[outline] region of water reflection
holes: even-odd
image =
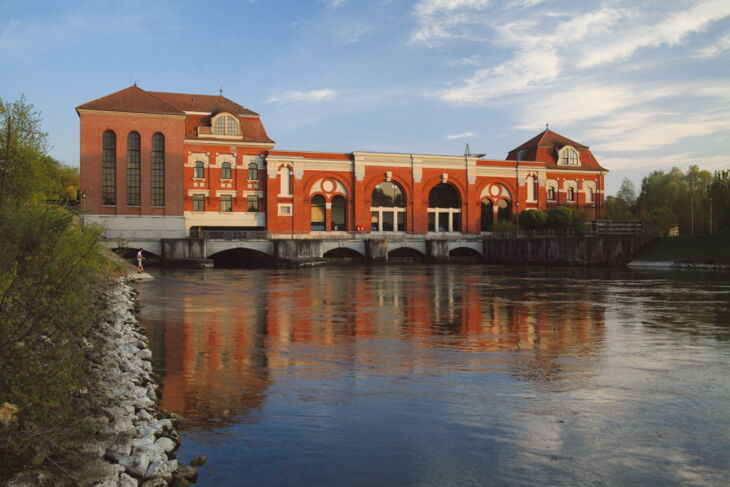
[[[186,428],[206,428],[229,424],[261,406],[277,376],[294,375],[316,377],[440,374],[468,371],[495,371],[513,376],[543,390],[563,390],[584,385],[592,378],[603,349],[605,326],[603,296],[572,275],[580,270],[553,271],[541,284],[536,277],[505,276],[485,267],[455,266],[411,267],[335,268],[319,268],[300,271],[260,270],[215,270],[162,273],[154,284],[143,287],[143,303],[156,303],[144,309],[141,320],[150,332],[158,368],[165,375],[162,406],[187,418]],[[523,286],[519,279],[530,279],[531,286]]]

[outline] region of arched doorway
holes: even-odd
[[[428,230],[431,232],[459,232],[461,220],[461,203],[458,191],[451,185],[444,183],[439,183],[429,192],[428,223]]]
[[[494,213],[493,204],[490,198],[486,198],[481,201],[481,231],[486,232],[492,231],[494,222]]]
[[[371,232],[402,232],[406,230],[406,203],[405,196],[401,188],[397,185],[389,181],[385,181],[378,184],[374,189],[372,193],[371,212]]]
[[[331,205],[331,231],[346,231],[346,201],[344,197],[340,195],[337,195],[332,198]]]
[[[325,231],[325,214],[326,205],[325,198],[321,195],[314,195],[311,200],[311,223],[310,227],[311,231]]]

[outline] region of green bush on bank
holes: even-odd
[[[99,289],[111,280],[112,266],[97,250],[98,231],[94,229],[81,229],[67,210],[25,203],[18,205],[6,205],[0,208],[0,367],[0,404],[12,405],[16,410],[12,418],[0,423],[0,479],[29,464],[40,463],[45,457],[63,450],[67,440],[83,432],[74,420],[73,396],[86,385],[82,365],[84,354],[84,338],[89,328],[100,316]]]
[[[73,214],[66,210],[46,205],[45,200],[69,200],[78,181],[78,170],[64,166],[46,154],[46,134],[42,131],[40,114],[22,98],[12,103],[0,100],[0,485],[15,472],[29,466],[47,465],[45,460],[60,465],[67,456],[66,446],[88,434],[77,417],[75,396],[81,395],[86,384],[83,365],[85,335],[103,311],[99,291],[111,284],[114,270],[98,249],[99,230],[79,227]]]
[[[543,210],[523,210],[519,215],[520,226],[529,230],[546,229],[572,229],[578,232],[583,232],[585,223],[588,216],[585,211],[574,208],[560,206]]]

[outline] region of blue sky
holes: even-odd
[[[342,151],[364,150],[462,155],[467,142],[473,151],[501,160],[507,152],[543,130],[548,121],[552,130],[586,145],[609,171],[607,192],[614,193],[625,176],[639,183],[649,171],[697,164],[706,169],[730,169],[730,1],[726,0],[566,0],[252,0],[208,2],[192,1],[50,1],[0,0],[0,97],[11,101],[23,95],[42,112],[54,156],[70,165],[78,165],[78,119],[73,107],[133,84],[152,91],[215,94],[222,79],[225,96],[261,114],[267,130],[279,149]]]

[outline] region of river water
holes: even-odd
[[[200,486],[275,486],[688,485],[730,486],[730,275],[616,269],[499,267],[476,265],[395,265],[369,267],[325,267],[305,269],[158,270],[153,281],[139,283],[142,321],[149,334],[156,368],[163,378],[162,407],[186,417],[178,459],[186,462],[198,454],[209,457],[201,471]]]

